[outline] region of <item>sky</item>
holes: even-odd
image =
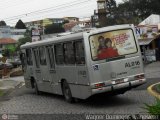
[[[89,16],[93,15],[95,9],[97,9],[97,0],[0,0],[0,20],[4,20],[7,24],[8,25],[14,26],[19,19],[20,19],[24,22],[32,21],[47,18],[59,18],[71,16],[75,17],[84,18],[91,17]],[[122,0],[116,0],[117,4],[118,3],[122,2]]]

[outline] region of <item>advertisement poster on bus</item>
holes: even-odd
[[[136,48],[135,38],[131,29],[126,29],[128,30],[124,30],[112,31],[99,34],[90,36],[90,41],[92,57],[93,60],[100,60],[110,58],[117,57],[119,56],[131,54],[137,52],[137,46]]]

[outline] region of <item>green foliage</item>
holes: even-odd
[[[6,45],[4,50],[2,51],[2,55],[6,57],[10,57],[11,56],[16,52],[16,48],[15,45],[11,44],[7,44],[9,45]]]
[[[160,100],[158,99],[156,99],[156,104],[152,105],[145,104],[144,110],[145,108],[147,110],[149,114],[154,115],[160,115]]]
[[[0,26],[6,26],[6,25],[5,21],[1,20],[3,21],[0,21]]]
[[[4,95],[4,92],[0,90],[0,97]]]
[[[26,27],[24,23],[21,21],[23,20],[19,20],[16,24],[15,28],[20,29],[26,29]]]
[[[107,25],[122,24],[128,24],[132,23],[134,24],[138,24],[143,20],[152,14],[160,14],[160,8],[159,10],[160,2],[159,0],[123,0],[123,3],[121,3],[117,6],[114,4],[116,4],[114,0],[112,2],[112,0],[108,2],[107,3],[107,8],[109,12],[107,14]]]
[[[20,50],[20,46],[26,43],[27,42],[32,42],[32,38],[26,33],[24,37],[25,38],[20,38],[18,41],[16,49],[17,51]]]
[[[156,87],[157,91],[160,92],[160,85],[159,83]]]
[[[16,49],[14,45],[10,44],[12,45],[9,44],[7,46],[6,44],[6,49],[7,49],[11,52],[15,52]]]
[[[10,57],[11,53],[9,49],[5,49],[2,51],[2,55],[6,57]]]
[[[65,31],[63,27],[62,28],[62,24],[53,24],[46,26],[45,30],[45,34],[59,33],[64,32]]]

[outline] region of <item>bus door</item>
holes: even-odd
[[[24,51],[22,52],[21,50],[20,57],[21,62],[22,66],[22,69],[25,75],[27,67],[26,55]]]
[[[52,91],[51,90],[51,88],[50,81],[51,83],[50,77],[50,73],[49,72],[47,58],[46,60],[47,57],[46,52],[47,54],[45,47],[46,46],[42,46],[40,47],[39,48],[39,52],[40,60],[40,64],[41,78],[41,83],[43,84],[40,85],[43,90],[43,91],[48,92]]]
[[[56,75],[55,65],[54,50],[53,46],[51,45],[46,47],[47,52],[47,56],[49,57],[47,57],[49,62],[48,63],[49,72],[48,72],[50,75],[50,83],[52,87],[54,90],[52,91],[56,91],[58,89],[56,87],[58,83],[57,74]]]
[[[33,59],[32,50],[30,49],[26,49],[26,59],[27,65],[26,69],[25,76],[26,79],[30,79],[31,75],[32,77],[34,73],[33,70]]]

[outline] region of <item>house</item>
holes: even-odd
[[[26,32],[26,29],[18,29],[12,28],[9,26],[1,26],[0,29],[0,38],[10,38],[15,40],[18,41],[19,39],[24,37],[24,33]]]
[[[50,25],[54,23],[63,23],[64,21],[64,19],[62,18],[46,18],[44,19],[38,20],[27,22],[25,24],[27,28],[31,30],[32,28],[36,28],[40,29],[47,26],[48,25]]]
[[[16,29],[12,28],[11,31],[11,33],[10,38],[11,38],[17,41],[21,38],[23,38],[25,33],[26,33],[26,29]]]
[[[91,20],[84,20],[79,22],[79,26],[82,28],[91,28]]]
[[[153,61],[160,60],[160,32],[159,34],[160,30],[160,15],[152,14],[140,23],[139,24],[136,28],[137,37],[139,42],[140,47],[142,52],[142,54],[144,57],[144,61],[149,61],[149,62]]]
[[[79,18],[75,17],[64,17],[64,20],[66,20],[70,22],[68,23],[73,22],[79,22]]]
[[[64,28],[66,32],[71,32],[71,30],[74,26],[78,25],[78,22],[75,22],[74,21],[64,24]]]
[[[73,21],[75,20],[69,22],[69,23],[64,24],[64,28],[66,32],[75,32],[82,31],[88,28],[91,28],[91,20],[89,19],[81,19],[81,20],[80,22],[78,18],[77,20]]]
[[[154,14],[151,15],[144,20],[140,23],[138,24],[141,25],[156,25],[160,24],[160,15]]]
[[[0,41],[0,52],[1,54],[3,50],[6,49],[14,49],[16,46],[17,41],[11,38],[1,38]]]
[[[10,26],[0,26],[0,38],[10,38],[11,36],[11,31]]]

